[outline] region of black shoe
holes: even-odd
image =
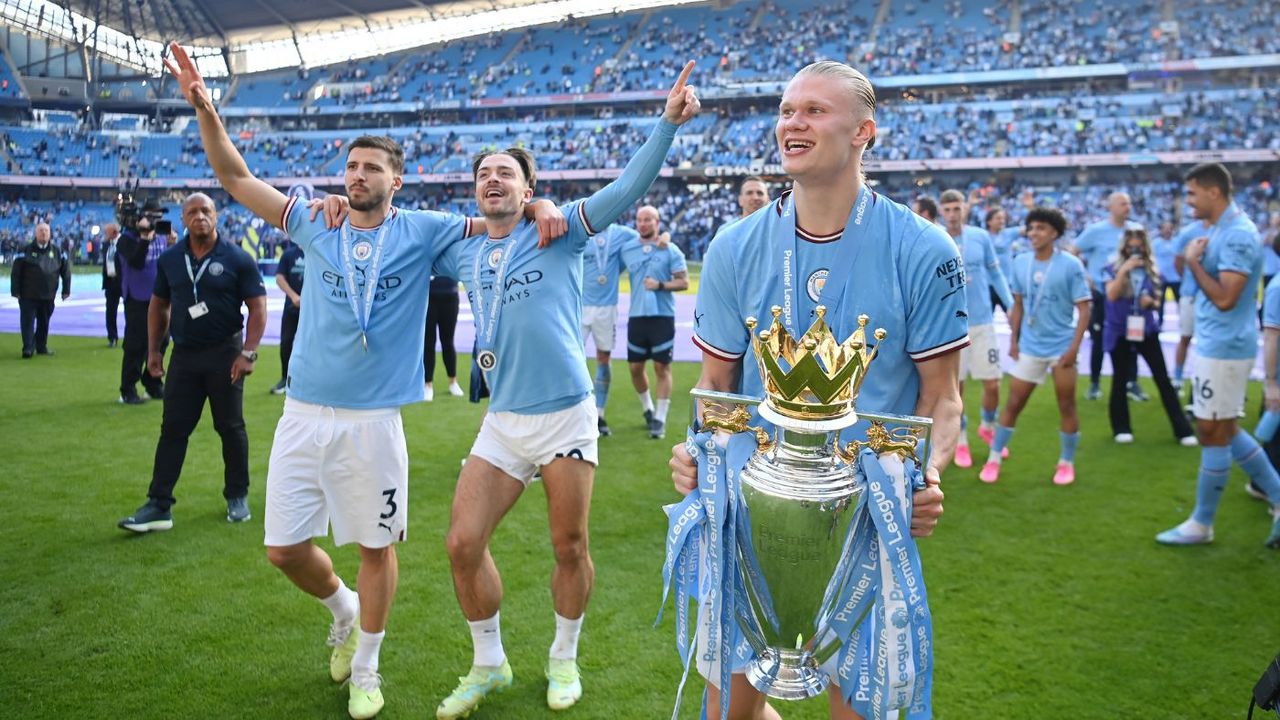
[[[643,414],[645,425],[647,430],[652,431],[653,427],[654,417],[654,411],[646,409]]]
[[[124,395],[120,396],[119,401],[121,404],[132,405],[138,405],[145,404],[146,399],[135,394],[130,395]]]
[[[662,439],[665,435],[665,422],[655,418],[651,423],[649,431],[651,439]]]
[[[114,339],[110,339],[108,342],[108,347],[110,348],[114,348],[118,345],[118,341]]]
[[[607,437],[611,435],[611,430],[603,417],[598,417],[598,431],[600,437]]]
[[[286,390],[286,379],[282,379],[271,388],[269,392],[274,395],[280,395],[285,394]]]
[[[1150,400],[1150,396],[1145,393],[1137,382],[1130,382],[1127,387],[1127,395],[1130,400],[1137,402],[1146,402]]]
[[[144,533],[171,529],[173,524],[170,510],[160,508],[150,500],[132,515],[120,521],[117,527],[137,533]]]
[[[22,358],[24,359],[28,359],[32,358],[34,353],[30,351],[25,351],[25,349],[22,353]]]
[[[52,356],[56,354],[55,352],[47,348],[45,349],[36,351],[36,354],[41,355],[48,356]]]
[[[154,388],[147,388],[146,393],[149,398],[153,400],[162,400],[164,396],[163,390],[163,386],[158,386]]]

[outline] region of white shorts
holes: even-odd
[[[1002,377],[999,355],[999,348],[996,337],[994,324],[988,324],[969,327],[969,345],[960,350],[960,380],[972,379],[977,380],[998,380]]]
[[[1038,385],[1042,384],[1059,361],[1059,357],[1039,357],[1030,355],[1024,352],[1020,352],[1019,357],[1010,373],[1012,377]]]
[[[1195,325],[1195,299],[1194,295],[1180,295],[1178,306],[1179,310],[1179,327],[1181,337],[1188,338],[1193,337]]]
[[[276,428],[269,464],[266,489],[265,544],[269,546],[291,546],[326,534],[331,523],[336,545],[352,543],[378,549],[406,539],[408,511],[408,457],[399,408],[356,410],[326,407],[286,398],[283,414]]]
[[[561,457],[572,457],[598,465],[598,440],[597,411],[594,397],[589,397],[573,407],[549,413],[530,415],[499,411],[486,413],[479,433],[470,453],[488,462],[527,486],[538,469]]]
[[[597,351],[612,353],[616,339],[617,305],[607,306],[583,306],[582,319],[583,339],[591,338]]]
[[[1192,408],[1194,417],[1204,420],[1236,420],[1244,407],[1249,374],[1254,364],[1254,359],[1227,360],[1208,358],[1195,353],[1192,377]]]

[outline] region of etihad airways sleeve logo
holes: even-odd
[[[964,289],[967,281],[963,260],[958,255],[940,264],[935,268],[935,281],[946,282],[946,292],[942,295],[943,300]]]

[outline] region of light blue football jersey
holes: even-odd
[[[863,410],[907,414],[915,412],[920,380],[915,364],[963,347],[969,342],[963,264],[956,247],[943,229],[920,218],[906,207],[865,189],[843,235],[822,243],[796,225],[789,192],[773,202],[770,208],[721,229],[705,255],[695,313],[695,343],[708,355],[728,362],[746,357],[739,392],[756,397],[764,396],[759,371],[751,356],[750,336],[743,322],[748,315],[759,319],[761,330],[772,322],[771,306],[786,306],[785,277],[793,277],[794,335],[802,334],[811,325],[817,304],[828,306],[826,319],[841,342],[855,331],[859,314],[869,315],[868,337],[876,327],[888,331],[869,370],[856,405]],[[862,423],[844,432],[849,440],[863,435],[866,425]],[[794,238],[795,259],[789,259]]]
[[[993,246],[1003,271],[1007,274],[1012,265],[1015,250],[1014,246],[1019,237],[1019,227],[1011,226],[995,234],[987,233],[991,236]]]
[[[623,245],[630,240],[636,239],[640,236],[634,229],[618,224],[611,224],[607,229],[592,238],[586,247],[583,257],[584,266],[583,275],[583,306],[614,306],[618,303],[620,278],[622,269],[621,252]]]
[[[1224,271],[1244,274],[1248,278],[1235,307],[1225,311],[1218,309],[1205,293],[1197,293],[1195,302],[1196,316],[1195,337],[1197,354],[1210,358],[1227,360],[1252,358],[1256,356],[1258,335],[1255,304],[1263,267],[1259,234],[1253,221],[1233,203],[1208,232],[1209,241],[1201,263],[1208,274],[1219,279]]]
[[[431,265],[442,251],[463,239],[470,227],[468,217],[429,211],[407,211],[394,208],[379,228],[351,228],[351,252],[362,311],[364,298],[365,278],[378,254],[379,236],[383,236],[380,268],[367,331],[367,352],[362,345],[360,324],[348,300],[343,259],[343,231],[325,228],[322,216],[312,222],[307,206],[291,196],[284,211],[283,224],[292,240],[305,252],[307,258],[298,331],[289,368],[288,395],[300,401],[333,407],[359,409],[395,407],[423,400],[423,350]]]
[[[1177,255],[1183,255],[1187,246],[1194,239],[1207,236],[1209,230],[1203,221],[1194,219],[1179,230],[1174,239]],[[1184,262],[1184,270],[1182,276],[1182,284],[1180,288],[1180,297],[1191,297],[1195,295],[1198,287],[1193,273],[1189,265]]]
[[[581,342],[583,252],[592,239],[580,213],[584,201],[576,201],[561,207],[570,226],[567,234],[541,250],[536,223],[525,219],[505,238],[495,239],[483,234],[452,245],[436,262],[434,272],[460,279],[475,315],[483,310],[477,303],[477,293],[483,293],[484,313],[491,311],[495,282],[505,254],[513,253],[506,265],[499,314],[492,345],[498,363],[485,374],[491,393],[489,410],[538,415],[571,407],[590,396],[592,387]],[[477,317],[477,332],[487,328]]]
[[[1010,289],[989,233],[975,226],[965,225],[959,238],[952,239],[959,246],[965,267],[968,322],[970,327],[993,324],[994,320],[989,288],[994,288],[1006,306],[1011,306],[1012,300]]]
[[[1127,220],[1124,227],[1117,227],[1108,218],[1089,225],[1077,236],[1073,244],[1080,253],[1087,267],[1088,274],[1100,293],[1104,285],[1103,274],[1105,268],[1113,262],[1118,253],[1120,241],[1126,229],[1141,229],[1141,224]]]
[[[435,262],[434,273],[457,278],[463,283],[476,320],[478,336],[492,332],[492,343],[481,339],[480,347],[491,347],[497,363],[484,373],[491,392],[489,410],[541,415],[571,407],[591,396],[592,382],[587,372],[581,332],[584,260],[583,255],[593,235],[611,223],[645,194],[659,173],[678,127],[662,118],[617,179],[585,200],[570,202],[561,208],[569,223],[569,232],[544,249],[537,249],[538,234],[535,222],[523,219],[506,238],[491,238],[486,234],[453,245]],[[493,293],[500,271],[504,275],[499,293]],[[492,312],[498,298],[496,324]]]
[[[1166,283],[1173,282],[1179,282],[1179,277],[1176,270],[1175,261],[1178,251],[1176,235],[1166,240],[1157,236],[1151,242],[1157,269],[1161,276],[1162,281]]]
[[[1266,286],[1263,296],[1263,304],[1262,325],[1264,329],[1280,330],[1280,275],[1276,275]],[[1269,368],[1273,372],[1280,370],[1280,368]]]
[[[1045,261],[1037,260],[1033,251],[1015,257],[1013,272],[1013,293],[1022,298],[1023,312],[1019,338],[1019,351],[1035,357],[1057,358],[1071,346],[1076,330],[1075,303],[1091,300],[1091,293],[1086,279],[1084,267],[1079,258],[1060,250],[1056,250],[1050,259]]]
[[[669,290],[649,290],[644,287],[644,278],[650,278],[661,282],[670,281],[676,272],[687,271],[684,253],[673,243],[669,243],[665,250],[657,248],[656,243],[645,243],[638,235],[622,244],[621,255],[622,261],[629,274],[630,290],[629,318],[646,317],[675,317],[675,294]]]

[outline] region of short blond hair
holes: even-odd
[[[874,119],[877,106],[874,88],[866,76],[856,69],[844,63],[828,60],[824,60],[809,64],[796,73],[796,78],[803,76],[816,76],[831,77],[845,82],[856,104],[861,104],[869,119]],[[867,144],[865,149],[870,150],[875,144],[874,134]]]

